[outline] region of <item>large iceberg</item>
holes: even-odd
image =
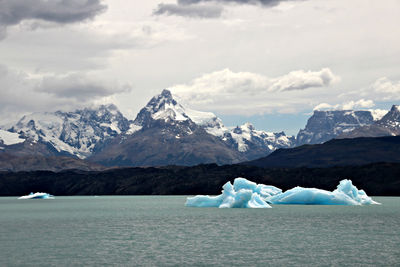
[[[54,196],[51,195],[47,193],[40,192],[32,193],[32,192],[28,195],[22,196],[17,199],[54,199]]]
[[[270,204],[297,204],[320,205],[354,205],[379,204],[366,195],[363,190],[359,190],[353,185],[351,180],[342,180],[334,192],[313,188],[308,188],[296,187],[285,192],[278,188],[273,186],[253,183],[244,178],[235,178],[233,185],[228,181],[223,187],[222,194],[217,196],[205,196],[201,195],[187,198],[185,206],[194,207],[208,207],[231,208],[270,208]]]
[[[359,190],[353,185],[351,180],[344,179],[340,182],[336,189],[332,192],[324,190],[314,188],[310,188],[296,187],[285,192],[268,198],[267,199],[268,202],[274,204],[295,204],[318,205],[356,205],[379,204],[379,203],[374,201],[366,194],[364,190]]]
[[[282,190],[276,187],[272,186],[254,183],[244,178],[236,178],[234,181],[233,186],[230,181],[223,185],[222,194],[217,196],[197,196],[189,198],[188,197],[185,205],[191,207],[208,207],[231,208],[272,208],[266,201],[267,198],[273,196],[282,192]]]

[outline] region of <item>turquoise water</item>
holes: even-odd
[[[184,207],[185,197],[179,196],[101,196],[99,197],[57,197],[53,200],[18,200],[14,198],[0,198],[0,266],[30,266],[45,265],[62,266],[85,265],[143,265],[147,266],[198,265],[250,266],[287,265],[315,265],[319,266],[370,265],[398,266],[400,262],[400,198],[379,197],[373,198],[384,205],[360,206],[275,206],[271,209],[238,209],[192,208]]]

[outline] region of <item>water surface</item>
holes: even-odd
[[[186,197],[178,196],[101,196],[99,197],[57,197],[53,200],[18,200],[14,198],[0,198],[0,266],[17,265],[23,266],[32,265],[148,265],[247,265],[326,265],[376,265],[395,266],[400,264],[400,198],[378,197],[373,198],[384,205],[360,206],[326,206],[276,205],[271,209],[239,209],[193,208],[183,207]]]

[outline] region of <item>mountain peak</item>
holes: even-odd
[[[398,105],[393,105],[390,111],[391,112],[400,112],[400,106]]]
[[[170,90],[166,89],[163,89],[160,95],[166,98],[172,98],[172,94],[171,94]]]
[[[400,106],[398,105],[393,105],[391,109],[386,115],[382,117],[382,119],[377,122],[378,125],[382,125],[388,128],[399,129],[400,127]]]
[[[161,93],[153,97],[143,109],[141,109],[134,122],[137,126],[138,125],[145,127],[151,127],[155,121],[163,121],[166,123],[186,121],[191,120],[185,113],[185,108],[176,101],[169,90],[164,89]]]

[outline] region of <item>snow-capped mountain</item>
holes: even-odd
[[[154,96],[144,108],[137,115],[134,124],[139,130],[130,135],[126,135],[114,140],[101,150],[91,157],[91,160],[107,165],[132,165],[136,166],[151,165],[163,165],[170,164],[189,165],[214,162],[221,164],[234,163],[252,159],[266,155],[278,148],[291,146],[294,140],[292,137],[288,137],[283,133],[272,133],[256,130],[252,125],[248,123],[236,128],[225,127],[220,119],[213,113],[193,110],[185,107],[179,103],[169,90],[164,90],[158,95]]]
[[[347,132],[350,132],[357,128],[373,124],[378,119],[380,119],[379,115],[370,111],[337,110],[331,111],[323,111],[315,110],[312,116],[308,120],[305,129],[301,129],[298,134],[296,140],[296,144],[297,146],[305,144],[315,144],[322,143],[337,137]]]
[[[216,115],[211,112],[206,112],[198,111],[184,107],[174,97],[169,90],[164,89],[161,94],[154,97],[150,101],[139,113],[135,119],[134,124],[140,127],[149,128],[159,124],[168,124],[180,128],[182,135],[190,134],[193,130],[193,128],[200,127],[210,134],[217,137],[238,151],[243,153],[247,152],[251,149],[261,149],[264,153],[268,153],[278,148],[286,148],[292,146],[295,138],[286,136],[284,132],[275,133],[258,130],[250,123],[246,123],[240,126],[234,127],[225,127],[221,120]]]
[[[280,148],[289,148],[296,145],[322,143],[331,139],[341,137],[356,137],[362,134],[371,133],[367,136],[400,135],[400,112],[398,106],[393,106],[390,112],[381,118],[378,113],[370,111],[315,111],[308,121],[305,129],[301,130],[297,137],[286,136],[284,132],[275,133],[258,130],[250,123],[234,127],[226,127],[215,114],[190,109],[181,104],[168,90],[163,90],[160,94],[153,97],[145,107],[141,109],[134,121],[127,120],[114,105],[103,105],[96,108],[88,108],[72,112],[36,113],[25,116],[12,126],[0,130],[0,153],[26,157],[37,155],[47,157],[63,155],[75,157],[110,166],[133,166],[190,165],[206,163],[231,164],[251,160],[265,156]]]
[[[278,148],[291,146],[294,140],[283,133],[271,133],[257,130],[249,123],[236,127],[226,127],[216,115],[210,112],[201,112],[184,107],[168,90],[163,90],[160,94],[153,97],[145,107],[141,109],[134,121],[130,121],[122,115],[115,105],[103,105],[96,108],[88,108],[71,112],[55,112],[35,113],[22,117],[19,121],[0,132],[0,147],[3,151],[26,156],[32,154],[49,156],[66,155],[110,164],[141,165],[183,164],[185,165],[215,162],[222,164],[239,162],[252,159],[266,155]]]
[[[369,125],[358,128],[350,132],[345,133],[340,136],[340,138],[370,137],[391,136],[400,135],[400,106],[396,105],[393,105],[390,111],[380,119]]]
[[[32,143],[43,143],[49,145],[62,154],[73,155],[79,158],[85,158],[92,154],[96,147],[108,139],[127,132],[133,132],[132,123],[121,114],[115,105],[102,105],[97,108],[77,110],[74,112],[63,112],[59,111],[52,113],[48,112],[42,113],[34,113],[23,117],[7,131],[19,135],[19,139],[24,139]]]
[[[207,128],[220,128],[224,127],[220,119],[214,114],[210,112],[205,112],[197,111],[184,107],[174,98],[169,90],[164,89],[160,94],[153,97],[149,102],[138,114],[133,123],[139,127],[148,128],[163,124],[185,127],[187,128],[182,130],[189,134],[193,129],[190,128],[200,127]]]
[[[284,132],[274,133],[260,130],[256,130],[254,126],[250,123],[246,123],[231,129],[225,129],[222,139],[227,142],[234,146],[238,151],[245,153],[249,153],[256,149],[261,149],[269,153],[279,148],[287,148],[291,147],[294,143],[295,139],[293,136],[286,136]],[[211,133],[216,131],[208,131]]]

